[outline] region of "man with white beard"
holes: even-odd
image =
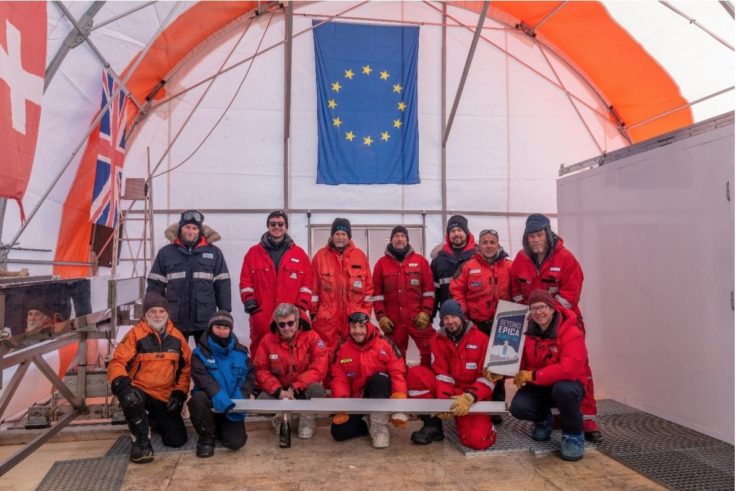
[[[144,317],[125,336],[118,345],[109,364],[108,375],[112,392],[118,398],[131,432],[132,444],[130,460],[135,463],[145,463],[154,460],[148,418],[152,418],[165,446],[180,447],[187,442],[187,434],[181,414],[190,387],[191,351],[184,337],[169,319],[168,304],[165,298],[156,291],[146,293],[143,303]]]

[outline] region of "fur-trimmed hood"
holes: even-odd
[[[204,224],[203,227],[203,234],[207,241],[207,242],[211,244],[221,239],[220,234],[214,229],[208,225]],[[177,239],[178,229],[179,227],[178,222],[171,225],[165,229],[164,234],[165,238],[172,244]]]

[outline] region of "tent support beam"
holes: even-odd
[[[695,19],[690,17],[685,13],[675,7],[667,1],[660,0],[660,3],[688,21],[689,24],[694,25],[699,28],[710,36],[717,41],[732,51],[734,51],[734,47],[726,41],[705,27],[701,24]],[[731,16],[733,17],[733,12],[731,12]]]
[[[719,0],[719,2],[728,13],[732,19],[735,17],[733,4],[730,1],[726,0]]]
[[[322,209],[290,208],[285,212],[295,214],[304,214],[311,220],[317,214],[333,215],[338,212],[348,214],[364,215],[389,214],[426,215],[436,216],[445,213],[441,210],[399,209],[342,209],[326,208]],[[526,217],[532,213],[541,213],[553,217],[557,216],[556,212],[541,212],[534,210],[527,212],[464,210],[452,209],[452,214],[495,217]],[[268,213],[274,209],[272,208],[200,208],[201,213],[208,214],[262,215]],[[178,215],[186,210],[177,208],[155,209],[152,214],[161,215]],[[130,214],[143,214],[144,210],[130,210]]]
[[[655,120],[692,106],[723,94],[730,91],[734,90],[736,86],[731,86],[688,103],[651,117],[626,127],[627,130],[641,126]]]
[[[108,68],[109,73],[113,76],[115,83],[123,87],[132,101],[137,107],[140,113],[144,110],[142,105],[128,89],[110,64],[98,49],[89,37],[89,30],[82,27],[61,1],[55,1],[54,4],[58,6],[62,13],[67,17],[74,27],[74,28],[84,40],[104,67]]]
[[[44,88],[45,92],[68,53],[75,47],[81,43],[84,38],[78,32],[74,33],[76,29],[70,32],[56,53],[46,69],[45,73]],[[105,2],[103,1],[94,1],[80,19],[79,22],[85,29],[91,29],[94,17],[101,9]]]
[[[290,158],[290,141],[291,94],[292,82],[292,51],[293,29],[293,1],[289,0],[286,4],[285,31],[284,58],[285,81],[284,82],[284,130],[283,153],[283,208],[288,209],[290,205],[289,186]]]
[[[443,147],[446,147],[447,142],[454,120],[470,67],[472,63],[477,46],[490,3],[490,0],[485,0],[481,11],[479,17],[472,42],[467,56],[465,64],[458,87],[445,131],[443,135]]]
[[[530,29],[534,32],[545,23],[567,4],[567,1],[564,1],[555,7],[541,19]]]
[[[442,25],[441,70],[441,134],[444,135],[446,131],[447,111],[447,97],[446,99],[447,88],[447,4],[442,2]],[[446,145],[443,144],[441,148],[441,188],[442,226],[444,227],[447,220],[447,152]]]
[[[126,17],[136,12],[156,3],[158,3],[154,1],[150,1],[145,3],[113,17],[105,20],[96,25],[92,26],[91,31],[93,31],[105,26],[118,20]],[[104,3],[103,1],[99,3]]]

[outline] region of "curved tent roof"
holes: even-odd
[[[48,5],[47,77],[34,168],[24,200],[26,210],[38,209],[18,239],[23,248],[53,249],[52,254],[14,251],[9,255],[66,261],[89,261],[89,214],[97,136],[90,126],[99,112],[100,72],[106,62],[121,77],[136,102],[130,105],[133,128],[126,152],[125,177],[145,177],[147,154],[158,172],[184,164],[154,180],[154,207],[167,210],[195,207],[233,211],[286,207],[296,210],[325,210],[314,218],[327,221],[330,210],[375,210],[380,219],[362,215],[362,222],[416,221],[423,210],[430,237],[438,241],[442,235],[441,212],[481,211],[475,223],[498,228],[508,249],[515,249],[524,214],[535,211],[555,213],[555,177],[560,164],[568,164],[647,139],[733,109],[733,10],[727,2],[492,2],[462,92],[458,89],[483,2],[294,2],[291,107],[285,112],[285,10],[269,2],[62,2]],[[330,186],[316,185],[316,98],[311,20],[420,25],[419,96],[421,183],[417,185]],[[226,221],[212,217],[220,228],[226,227],[224,249],[236,257],[260,235],[262,217],[231,217]],[[22,227],[12,203],[8,203],[2,240],[11,243]],[[78,25],[84,30],[85,14],[93,18],[87,40],[68,50]],[[56,265],[55,272],[64,276],[87,275],[87,267]],[[284,120],[290,122],[288,171],[284,173]],[[451,106],[459,92],[456,116],[449,134],[443,133]],[[442,53],[447,55],[446,85],[443,89]],[[156,227],[160,231],[170,217],[161,217]],[[442,24],[448,31],[443,43]]]

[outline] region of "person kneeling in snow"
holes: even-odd
[[[244,446],[247,440],[243,413],[234,413],[230,411],[234,406],[233,399],[246,399],[250,397],[255,383],[255,374],[251,367],[247,348],[239,343],[237,337],[232,333],[234,323],[231,314],[226,311],[218,311],[209,319],[208,328],[202,335],[192,355],[192,378],[195,384],[188,404],[191,421],[199,436],[195,455],[203,458],[213,456],[216,436],[220,438],[224,446],[232,450],[237,450]]]

